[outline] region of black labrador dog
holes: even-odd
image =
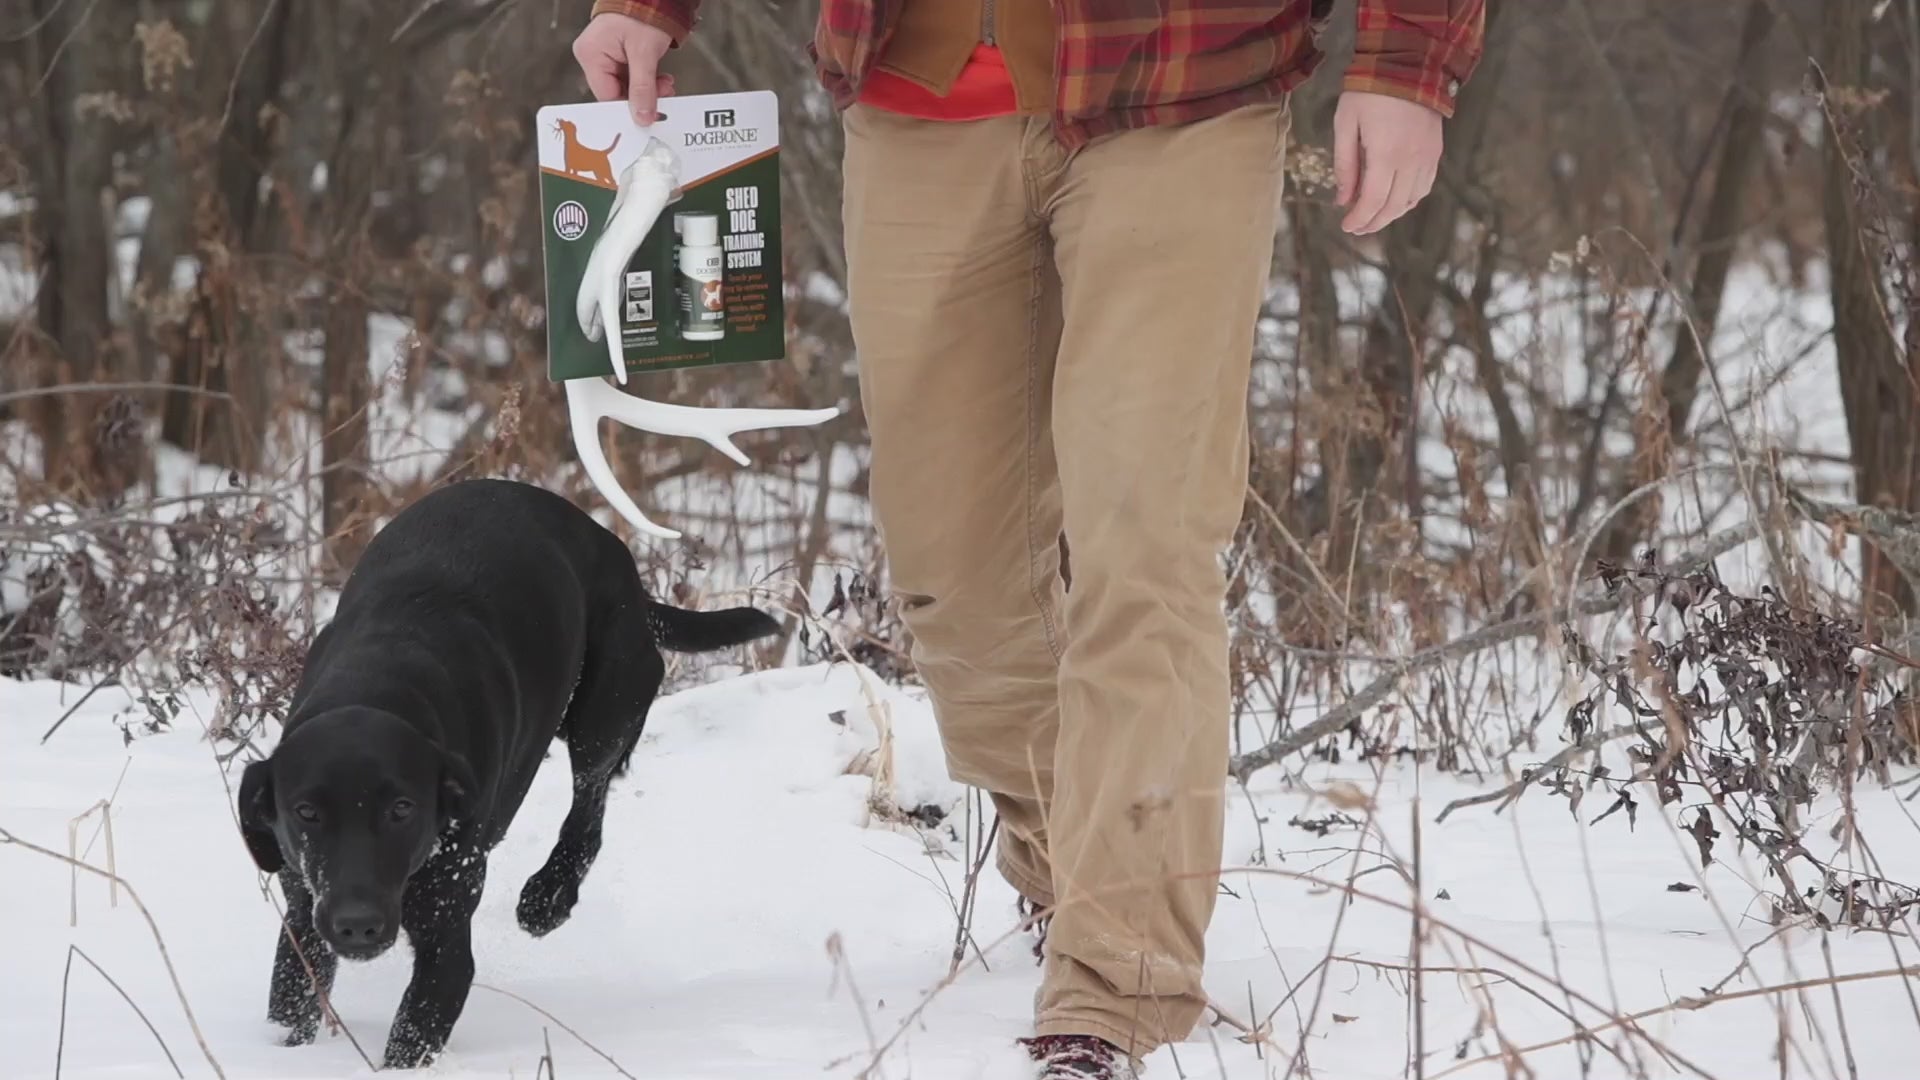
[[[665,672],[661,649],[696,653],[738,645],[778,632],[774,618],[750,606],[702,613],[668,606],[648,596],[630,552],[616,536],[563,497],[528,484],[474,479],[440,488],[402,511],[371,541],[343,587],[335,615],[311,645],[279,742],[269,757],[245,767],[236,807],[245,844],[261,871],[279,876],[287,907],[271,978],[268,1018],[290,1029],[287,1046],[313,1040],[340,956],[359,961],[381,955],[406,931],[414,964],[384,1051],[387,1068],[420,1067],[440,1053],[466,1003],[475,969],[469,924],[484,888],[488,854],[506,833],[553,739],[566,742],[573,776],[573,800],[550,856],[521,891],[516,915],[525,931],[540,937],[568,920],[600,845],[609,782],[625,771]]]

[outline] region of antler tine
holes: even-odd
[[[743,467],[752,461],[732,442],[731,436],[750,430],[811,426],[839,416],[838,408],[807,410],[740,408],[705,408],[681,406],[634,397],[595,377],[566,381],[571,428],[576,451],[594,485],[613,508],[636,528],[660,538],[677,539],[682,534],[651,522],[617,483],[600,443],[598,425],[601,418],[609,418],[633,428],[657,434],[701,439]]]
[[[643,399],[620,392],[596,380],[598,391],[591,393],[602,401],[599,413],[629,427],[657,434],[701,439],[742,466],[750,466],[750,460],[731,440],[732,435],[751,430],[808,426],[821,423],[838,415],[838,409],[799,410],[750,408],[711,408],[683,406]]]
[[[679,539],[679,532],[653,523],[644,515],[614,477],[599,437],[598,423],[604,414],[602,400],[595,391],[612,391],[611,387],[595,377],[566,381],[570,428],[577,455],[593,484],[610,506],[636,529],[662,539]]]

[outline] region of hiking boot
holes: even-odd
[[[1074,1035],[1049,1035],[1020,1040],[1031,1056],[1041,1067],[1036,1080],[1139,1080],[1142,1074],[1138,1066],[1113,1044],[1094,1036]]]
[[[1042,913],[1039,905],[1021,895],[1017,903],[1018,914],[1023,925],[1026,925],[1033,938],[1032,952],[1037,962],[1043,961],[1048,926],[1050,921],[1050,913]]]

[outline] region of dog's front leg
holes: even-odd
[[[283,923],[277,930],[278,941],[272,975],[268,1010],[268,1020],[289,1029],[284,1041],[289,1047],[311,1043],[316,1036],[322,1013],[322,998],[331,993],[338,959],[320,936],[313,922],[314,899],[297,871],[288,866],[278,874],[287,906]]]
[[[467,1001],[475,971],[470,925],[484,886],[485,855],[462,845],[447,844],[410,880],[403,903],[402,920],[413,950],[413,972],[398,1009],[386,1049],[386,1068],[413,1068],[429,1064],[444,1047]]]

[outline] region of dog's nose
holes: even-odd
[[[341,908],[332,915],[331,926],[336,940],[343,945],[370,945],[383,941],[387,928],[386,918],[372,906],[355,905]]]

